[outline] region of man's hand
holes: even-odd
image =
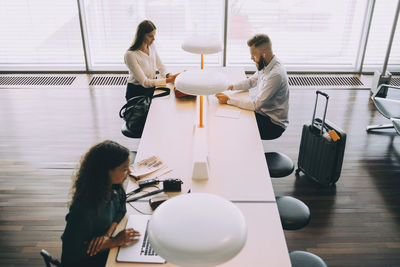
[[[227,104],[227,102],[229,99],[230,98],[226,95],[222,93],[219,93],[215,95],[217,97],[220,104]]]

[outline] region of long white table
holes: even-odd
[[[191,180],[193,146],[193,128],[198,119],[196,115],[196,104],[195,100],[176,99],[173,94],[168,97],[154,98],[151,106],[136,157],[137,162],[152,155],[158,155],[172,170],[167,176],[181,179],[184,183],[183,187],[186,192],[189,188],[193,192],[205,192],[217,194],[231,201],[276,201],[269,175],[263,150],[262,142],[259,135],[254,113],[246,110],[240,110],[240,117],[236,119],[214,116],[218,109],[239,109],[232,106],[219,104],[215,96],[208,96],[206,103],[207,116],[206,123],[208,134],[208,143],[210,176],[209,180]],[[244,71],[224,69],[232,82],[245,78]],[[129,183],[126,191],[130,191],[137,186],[133,183]],[[248,97],[248,92],[242,92],[238,94],[242,97]]]
[[[179,178],[184,182],[182,192],[205,192],[219,195],[233,202],[242,210],[248,225],[248,239],[242,251],[236,257],[220,266],[291,266],[283,231],[280,221],[273,190],[255,118],[252,111],[240,110],[240,117],[236,119],[215,116],[216,111],[220,108],[238,110],[235,106],[219,105],[215,96],[208,96],[206,101],[209,161],[210,169],[210,178],[206,180],[192,180],[191,175],[193,149],[193,124],[197,122],[196,101],[189,99],[176,99],[172,92],[171,96],[153,99],[135,161],[139,161],[153,155],[159,156],[168,166],[172,171],[159,178]],[[231,84],[245,78],[244,71],[239,69],[221,69],[229,76]],[[115,262],[118,247],[110,250],[106,266],[141,266],[134,263],[119,263]],[[131,204],[142,212],[151,213],[147,200],[142,200]],[[127,188],[128,192],[138,187],[135,181],[130,178]],[[126,222],[126,216],[118,226],[117,231],[123,229]],[[128,206],[128,215],[138,212]],[[247,92],[240,92],[239,97],[249,97]],[[170,262],[161,266],[173,266]],[[150,265],[145,266],[160,266],[159,264]],[[154,178],[156,172],[149,177]]]

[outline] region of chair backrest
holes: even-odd
[[[391,118],[391,120],[395,129],[400,136],[400,119]]]
[[[380,84],[377,89],[372,95],[371,98],[373,99],[377,97],[383,98],[387,98],[387,97],[389,90],[396,89],[400,89],[400,86],[396,86],[388,84]]]
[[[371,99],[373,100],[376,98],[387,98],[389,99],[394,96],[388,96],[389,91],[395,90],[399,90],[400,88],[400,86],[396,86],[388,84],[381,84],[378,88],[375,93],[372,94]],[[397,96],[396,98],[395,96],[396,100],[398,100]]]
[[[52,267],[53,265],[56,266],[61,266],[61,262],[59,261],[53,256],[48,252],[46,250],[42,249],[40,253],[44,260],[45,261],[46,267]]]
[[[378,89],[371,97],[375,105],[380,113],[388,119],[395,118],[399,119],[400,117],[400,99],[398,99],[398,94],[394,95],[388,95],[389,90],[390,91],[399,90],[400,88],[399,86],[394,86],[386,84],[381,84],[378,88]],[[381,93],[381,92],[384,92],[382,98]]]

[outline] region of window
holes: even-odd
[[[183,51],[181,47],[183,40],[191,35],[212,34],[220,37],[221,43],[226,33],[227,40],[224,52],[204,56],[206,66],[239,66],[249,70],[255,70],[255,66],[250,57],[247,40],[256,33],[267,33],[271,38],[275,55],[282,60],[289,72],[358,72],[365,47],[364,64],[361,70],[370,72],[382,68],[385,57],[398,0],[208,0],[173,0],[169,1],[155,0],[56,0],[0,0],[0,71],[82,71],[87,69],[91,71],[127,71],[123,61],[123,55],[134,39],[137,26],[144,19],[152,20],[157,28],[156,41],[157,49],[164,64],[170,67],[177,66],[200,66],[200,56]],[[392,72],[400,72],[400,21],[399,19],[392,46],[388,69]],[[368,42],[365,46],[365,36],[370,8],[375,1],[375,5]],[[79,1],[82,20],[82,33],[80,25],[77,2]],[[227,24],[225,30],[225,13],[227,9]],[[85,41],[85,49],[83,49],[82,34]],[[85,66],[85,52],[87,61]]]
[[[283,61],[288,70],[297,71],[336,70],[355,71],[361,34],[363,29],[363,21],[366,10],[366,0],[339,0],[335,1],[307,0],[287,0],[283,1],[267,0],[262,1],[230,0],[229,5],[227,55],[227,65],[241,65],[246,64],[255,68],[250,59],[249,50],[246,43],[249,38],[257,33],[265,33],[269,35],[272,41],[274,54]]]
[[[217,34],[223,41],[223,27],[224,1],[220,0],[190,1],[160,1],[156,0],[118,1],[113,0],[93,1],[84,1],[84,6],[87,29],[91,63],[91,70],[126,70],[123,60],[123,55],[134,39],[137,26],[142,20],[147,19],[153,21],[157,28],[156,41],[157,49],[164,64],[169,65],[200,65],[200,56],[183,51],[181,45],[184,39],[193,34]],[[205,55],[205,64],[210,65],[222,65],[222,53],[211,55]]]
[[[10,1],[0,0],[0,34],[1,38],[0,47],[0,70],[85,70],[83,51],[80,30],[77,5],[76,1],[62,0],[55,1],[51,0],[18,0]]]
[[[385,59],[389,40],[393,24],[393,22],[398,0],[387,0],[383,1],[376,1],[371,26],[369,39],[368,41],[363,71],[373,71],[377,69],[381,72]],[[396,30],[391,49],[388,65],[388,71],[400,71],[400,17],[397,22]]]

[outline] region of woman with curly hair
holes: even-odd
[[[66,225],[65,230],[62,236],[62,266],[104,266],[106,261],[109,249],[115,247],[123,245],[136,240],[139,233],[132,228],[121,231],[115,237],[111,237],[117,225],[124,216],[126,212],[126,208],[125,203],[126,199],[125,192],[122,185],[129,173],[130,154],[128,149],[115,142],[108,140],[93,146],[84,156],[80,163],[80,167],[76,174],[72,192],[73,196],[66,219]]]

